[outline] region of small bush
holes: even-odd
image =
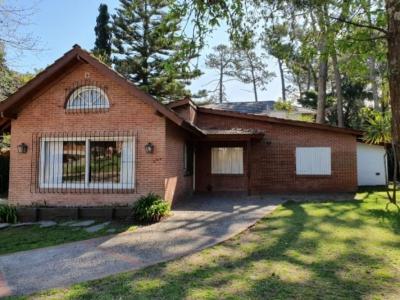
[[[0,204],[0,223],[4,222],[5,223],[16,223],[17,221],[17,212],[15,207],[8,205],[4,204]]]
[[[166,202],[159,196],[152,193],[149,193],[148,195],[140,197],[133,207],[133,215],[136,220],[142,223],[146,223],[157,222],[163,217],[169,214],[170,210],[170,205]]]

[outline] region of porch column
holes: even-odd
[[[248,140],[247,143],[247,149],[246,153],[247,163],[247,189],[248,195],[251,195],[251,190],[250,186],[251,180],[251,165],[250,160],[251,144],[251,140]]]

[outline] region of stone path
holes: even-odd
[[[62,287],[83,281],[100,278],[120,272],[137,269],[160,262],[169,260],[201,250],[228,239],[246,229],[268,213],[275,209],[277,205],[283,202],[276,197],[194,197],[174,209],[173,215],[159,223],[148,226],[140,227],[133,232],[126,233],[51,247],[0,256],[0,296],[29,294],[41,290],[58,287]]]

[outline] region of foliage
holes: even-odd
[[[283,111],[292,112],[294,108],[293,103],[294,102],[288,101],[279,100],[274,103],[274,109],[276,110]]]
[[[189,84],[191,79],[198,77],[201,73],[196,67],[192,67],[190,61],[198,56],[196,42],[186,37],[183,33],[181,26],[183,18],[182,12],[177,6],[173,9],[175,1],[171,0],[146,0],[142,1],[128,0],[120,0],[120,6],[113,18],[112,25],[114,53],[114,61],[116,70],[135,83],[138,87],[154,96],[161,101],[181,99],[190,92],[184,87]]]
[[[390,113],[382,113],[374,111],[371,111],[366,121],[364,128],[365,133],[363,139],[368,143],[376,144],[385,143],[391,143],[392,140],[391,135],[391,125],[392,121]]]
[[[368,90],[365,82],[355,82],[351,81],[348,77],[344,77],[341,81],[342,85],[342,91],[343,101],[342,105],[343,109],[343,116],[345,127],[348,127],[356,129],[362,129],[363,125],[365,121],[363,112],[365,107],[365,102],[371,99],[372,95]],[[328,95],[327,106],[328,110],[327,116],[330,124],[337,124],[337,108],[336,95],[329,93]]]
[[[10,205],[4,204],[0,204],[0,223],[16,223],[17,221],[17,212],[15,207]]]
[[[346,201],[330,201],[324,197],[320,202],[312,202],[284,204],[244,232],[220,244],[197,253],[139,270],[111,276],[102,279],[76,284],[70,287],[41,292],[27,299],[205,299],[397,299],[400,292],[399,262],[400,252],[400,219],[396,209],[384,210],[385,193],[378,190],[365,190],[355,195],[356,200],[351,197]],[[191,238],[185,243],[192,243]]]
[[[0,101],[5,99],[13,93],[21,86],[33,78],[34,74],[28,73],[24,73],[24,74],[16,72],[12,70],[8,67],[6,62],[5,55],[4,45],[0,42]]]
[[[100,4],[99,9],[99,14],[96,20],[96,25],[94,29],[96,34],[95,47],[93,48],[93,52],[96,56],[100,57],[101,60],[106,63],[110,63],[111,49],[111,38],[110,17],[108,12],[108,8],[106,4]]]
[[[6,150],[10,149],[11,143],[11,134],[7,133],[2,133],[4,134],[0,135],[0,153]]]
[[[170,211],[170,205],[159,196],[150,192],[148,195],[140,197],[133,207],[133,212],[134,218],[140,222],[145,223],[158,222],[162,217],[167,216]]]
[[[313,115],[307,114],[304,114],[300,115],[300,116],[299,120],[305,122],[314,123],[315,121],[315,117]]]

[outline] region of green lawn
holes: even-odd
[[[64,243],[87,239],[111,234],[106,231],[112,227],[116,233],[131,229],[130,225],[126,225],[117,223],[112,223],[112,224],[97,232],[93,233],[89,233],[82,228],[71,227],[67,226],[56,226],[45,228],[40,228],[39,225],[26,226],[22,227],[8,227],[10,228],[0,230],[0,255],[19,251],[28,250],[61,244]]]
[[[282,206],[247,231],[228,241],[199,253],[170,262],[160,264],[138,271],[121,274],[103,279],[75,285],[69,288],[49,291],[29,297],[28,299],[222,299],[399,299],[400,291],[400,216],[392,206],[391,211],[385,211],[384,192],[366,192],[357,194],[357,201],[341,202],[305,203],[301,204],[289,203]]]

